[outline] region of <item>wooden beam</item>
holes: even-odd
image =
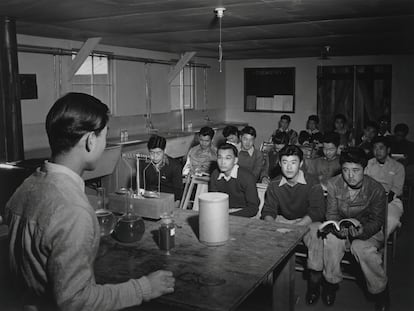
[[[96,37],[94,38],[90,38],[85,42],[76,56],[73,60],[69,69],[67,80],[70,81],[81,66],[96,46],[100,41],[102,37]]]
[[[177,63],[173,69],[168,75],[168,80],[170,84],[178,74],[191,59],[196,53],[197,52],[186,52]]]

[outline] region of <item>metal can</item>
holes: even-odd
[[[159,229],[159,246],[161,250],[165,250],[168,251],[173,248],[175,247],[175,225],[173,220],[171,216],[167,215],[162,215],[161,218],[161,223]]]

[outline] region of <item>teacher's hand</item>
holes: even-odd
[[[174,276],[173,278],[173,273],[169,271],[159,270],[158,271],[148,274],[147,277],[151,285],[152,290],[151,295],[151,299],[157,298],[158,297],[162,295],[174,292],[175,280]]]

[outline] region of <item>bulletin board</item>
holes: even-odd
[[[38,98],[38,94],[36,78],[36,74],[19,74],[20,84],[21,99],[36,99]]]
[[[295,113],[295,67],[285,67],[283,68],[244,68],[244,112],[270,112],[279,113],[283,112],[288,113]]]

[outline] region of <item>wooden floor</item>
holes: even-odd
[[[402,220],[403,224],[398,235],[396,259],[392,263],[391,255],[389,251],[389,280],[392,311],[405,311],[414,310],[414,204],[408,206]],[[355,281],[345,280],[341,283],[334,306],[326,307],[320,300],[316,305],[308,306],[305,301],[306,287],[306,283],[301,272],[296,272],[296,311],[308,311],[312,310],[323,311],[327,310],[344,311],[357,311],[374,310],[374,303],[364,287],[364,280]],[[271,311],[270,301],[269,297],[271,294],[269,288],[261,287],[248,298],[240,307],[237,311],[253,311],[257,310],[266,311]]]
[[[389,277],[391,297],[391,311],[403,311],[414,310],[414,204],[410,206],[407,206],[406,211],[403,217],[403,225],[399,233],[397,248],[397,253],[395,262],[389,261]],[[320,311],[329,310],[341,311],[350,310],[356,311],[365,310],[374,310],[374,304],[364,290],[363,286],[363,282],[358,282],[346,280],[341,283],[340,288],[337,294],[337,299],[335,305],[331,307],[326,307],[320,300],[315,306],[308,306],[304,300],[306,289],[306,283],[301,272],[296,272],[296,311],[322,310]],[[0,240],[0,310],[4,311],[17,310],[15,300],[16,299],[11,289],[11,280],[7,277],[6,270],[6,261],[5,256],[6,239]],[[264,311],[271,310],[271,292],[269,288],[261,286],[236,310],[241,311]],[[145,304],[138,310],[147,310],[156,311],[157,308],[152,305],[150,309]]]

